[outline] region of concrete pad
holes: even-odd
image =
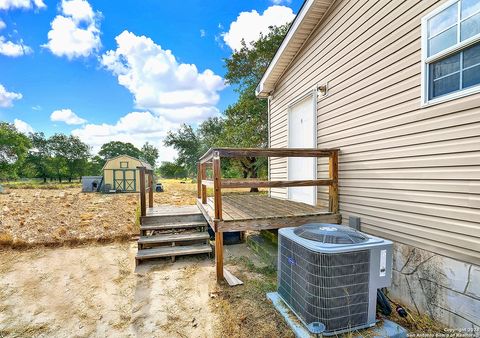
[[[267,293],[267,297],[273,304],[276,309],[284,318],[287,324],[291,329],[297,338],[313,338],[321,336],[312,334],[309,331],[284,302],[277,292]],[[375,325],[377,326],[361,330],[355,331],[352,337],[361,338],[365,336],[362,332],[368,332],[368,337],[383,338],[407,338],[407,330],[394,322],[387,320],[383,320]]]

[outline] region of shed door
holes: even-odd
[[[316,123],[314,99],[313,94],[291,106],[288,113],[288,148],[316,148]],[[316,158],[289,157],[288,160],[288,180],[307,180],[316,179]],[[316,187],[290,187],[288,190],[288,198],[294,201],[301,202],[313,205],[316,205]]]
[[[114,190],[118,191],[131,192],[135,192],[136,190],[136,183],[135,174],[136,174],[135,170],[113,170],[114,182]]]

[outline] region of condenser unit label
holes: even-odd
[[[387,250],[381,250],[380,257],[380,277],[385,277],[386,275],[386,258]]]

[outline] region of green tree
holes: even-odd
[[[262,34],[257,41],[252,41],[250,47],[242,40],[242,48],[236,51],[228,58],[224,60],[227,71],[225,78],[230,84],[235,85],[238,92],[250,91],[255,89],[282,42],[288,30],[290,23],[279,27],[271,26],[267,35]]]
[[[68,137],[68,147],[64,153],[64,154],[66,160],[67,172],[69,183],[75,177],[79,178],[87,172],[88,166],[88,161],[90,157],[90,147],[86,144],[81,141],[80,138],[72,135]]]
[[[166,178],[184,178],[188,176],[186,171],[182,166],[175,162],[162,162],[158,170],[159,173],[161,177]]]
[[[190,125],[184,124],[175,132],[169,131],[164,141],[164,145],[173,147],[178,153],[178,157],[176,161],[178,165],[182,166],[189,176],[195,176],[197,169],[196,165],[202,148],[201,139]]]
[[[48,140],[52,154],[51,164],[58,179],[61,183],[62,177],[67,177],[70,183],[74,177],[78,177],[85,173],[87,167],[87,163],[90,156],[90,151],[89,146],[84,143],[76,136],[67,136],[63,134],[56,134],[52,136]]]
[[[225,145],[237,147],[247,147],[260,148],[268,146],[268,109],[266,100],[258,99],[255,94],[255,90],[270,62],[273,58],[285,35],[288,30],[289,24],[279,27],[270,27],[269,34],[263,35],[249,46],[243,41],[241,49],[233,53],[225,62],[227,70],[225,77],[228,83],[232,85],[239,95],[237,102],[226,109],[224,131],[222,138]],[[244,177],[258,178],[259,172],[266,173],[267,160],[263,158],[248,157],[239,161]]]
[[[142,147],[141,152],[140,159],[148,163],[153,167],[151,168],[155,167],[156,163],[157,160],[159,156],[159,152],[157,148],[152,145],[148,142],[146,142]]]
[[[26,170],[31,170],[30,176],[42,178],[45,183],[51,172],[50,164],[51,152],[48,141],[43,132],[30,133],[29,137],[31,144],[31,148],[27,156],[25,166],[27,167]]]
[[[18,131],[13,125],[5,122],[0,122],[0,178],[4,179],[17,177],[17,172],[22,165],[27,155],[29,149],[31,145],[28,137]]]
[[[229,58],[224,60],[227,71],[225,77],[229,84],[233,85],[239,97],[236,103],[229,106],[221,117],[207,119],[194,130],[192,126],[184,124],[179,130],[169,132],[164,142],[166,146],[170,146],[177,150],[178,154],[177,164],[185,168],[189,176],[194,176],[196,172],[196,164],[200,156],[210,147],[250,147],[255,148],[268,146],[268,109],[266,100],[258,99],[255,95],[255,89],[282,41],[288,29],[288,25],[280,27],[271,27],[268,34],[262,36],[248,47],[244,41],[242,48],[232,54]],[[243,159],[222,161],[222,169],[226,175],[238,175],[240,172],[242,177],[256,178],[260,176],[266,176],[267,170],[267,162],[265,158],[248,157]]]
[[[88,163],[87,167],[87,171],[89,175],[95,176],[99,175],[103,175],[102,171],[103,165],[104,167],[105,162],[100,156],[96,155],[92,157]]]
[[[105,160],[121,155],[127,155],[136,158],[140,158],[142,153],[142,152],[131,143],[127,143],[119,141],[113,141],[103,144],[98,154],[100,156]]]

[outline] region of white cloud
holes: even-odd
[[[137,108],[149,110],[172,121],[187,121],[192,119],[199,120],[219,113],[215,106],[219,99],[218,92],[225,88],[225,83],[223,79],[208,69],[200,73],[194,64],[179,63],[170,50],[165,50],[148,37],[135,35],[126,30],[116,37],[117,49],[106,52],[101,59],[101,63],[117,77],[119,84],[125,87],[133,94]]]
[[[0,0],[0,10],[6,10],[19,8],[20,9],[29,9],[33,7],[40,9],[46,8],[46,6],[43,0]]]
[[[202,37],[202,38],[206,36],[206,31],[204,29],[200,29],[200,37]]]
[[[280,26],[292,21],[295,16],[291,8],[284,6],[273,5],[269,7],[260,15],[255,9],[250,12],[241,12],[235,21],[230,24],[229,31],[222,34],[225,43],[233,50],[240,50],[242,46],[241,42],[243,38],[247,44],[247,47],[253,41],[255,41],[259,38],[261,33],[265,34],[268,33],[270,26]]]
[[[156,116],[148,112],[132,112],[120,118],[116,124],[88,124],[78,129],[73,130],[72,134],[79,137],[86,143],[92,146],[94,152],[98,152],[101,146],[110,141],[116,141],[129,142],[140,148],[147,141],[157,147],[160,152],[160,161],[170,161],[175,157],[176,153],[174,149],[164,146],[163,141],[168,131],[179,127],[179,124],[171,122],[160,116]]]
[[[90,4],[85,0],[66,0],[68,1],[62,0],[62,10],[64,15],[72,18],[75,22],[79,22],[84,21],[88,23],[95,21],[95,14]]]
[[[4,36],[0,36],[0,54],[7,56],[13,57],[17,57],[23,55],[29,54],[33,52],[31,48],[23,43],[23,39],[16,43],[7,40]],[[0,30],[6,28],[5,22],[0,19]]]
[[[80,57],[87,57],[100,49],[101,45],[99,23],[100,12],[94,12],[90,4],[85,0],[62,0],[61,7],[61,15],[57,15],[51,23],[51,29],[48,33],[48,42],[42,46],[48,48],[55,56],[65,56],[69,59]]]
[[[53,112],[50,116],[51,121],[56,122],[63,122],[69,125],[76,125],[83,124],[87,122],[88,121],[82,118],[81,118],[77,115],[70,109],[60,109],[62,110],[57,110]]]
[[[33,133],[34,131],[34,129],[27,123],[26,122],[19,119],[14,119],[14,125],[16,129],[20,132],[24,134]]]
[[[20,40],[19,43],[15,43],[11,41],[6,41],[5,37],[4,36],[0,36],[0,54],[11,57],[16,57],[24,55],[31,54],[33,51],[30,47],[24,44],[23,45],[23,40]]]
[[[14,100],[18,100],[22,98],[22,93],[8,92],[4,86],[0,84],[0,107],[6,108],[11,107],[13,106],[13,102]]]
[[[291,2],[291,0],[271,0],[272,3],[276,5],[279,5],[283,3],[288,4],[292,3]]]

